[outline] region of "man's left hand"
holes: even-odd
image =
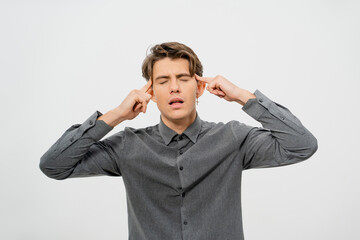
[[[195,73],[195,78],[200,81],[206,82],[208,84],[206,89],[211,93],[219,97],[231,102],[231,101],[235,101],[241,104],[241,105],[245,105],[245,104],[249,98],[256,98],[256,96],[250,92],[244,89],[242,89],[237,86],[222,76],[220,75],[215,76],[217,77],[201,77],[196,74]]]

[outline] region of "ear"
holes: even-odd
[[[152,86],[148,89],[147,93],[152,95],[151,99],[154,103],[155,102],[157,101],[156,97],[154,93],[153,86]]]
[[[199,98],[203,93],[205,89],[206,83],[206,82],[201,81],[197,80],[197,84],[196,97]]]

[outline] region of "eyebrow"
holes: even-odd
[[[179,73],[181,74],[177,74],[176,77],[179,78],[184,76],[189,77],[191,77],[191,75],[187,73]],[[156,77],[155,81],[156,81],[162,78],[168,79],[170,78],[169,75],[163,75]]]

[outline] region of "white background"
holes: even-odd
[[[125,187],[121,178],[101,177],[69,179],[62,181],[53,180],[43,175],[38,166],[40,158],[68,127],[77,123],[82,123],[97,110],[103,113],[118,106],[132,89],[141,88],[146,82],[141,75],[141,65],[148,48],[157,43],[172,41],[184,42],[196,52],[204,67],[204,76],[222,75],[240,87],[253,92],[258,89],[271,99],[289,108],[314,135],[318,141],[318,150],[308,161],[284,167],[243,171],[242,202],[245,239],[250,240],[266,239],[287,240],[317,240],[360,239],[359,222],[359,169],[359,117],[360,113],[358,91],[360,76],[360,1],[279,1],[168,1],[91,1],[87,0],[47,1],[0,1],[0,77],[1,81],[0,96],[1,111],[0,238],[5,240],[22,239],[51,240],[76,239],[128,239]],[[206,91],[199,99],[198,112],[202,119],[215,122],[226,122],[235,119],[253,126],[262,126],[241,109],[241,105],[221,99]],[[143,127],[158,123],[160,114],[154,102],[150,102],[146,114],[141,113],[135,120],[122,122],[105,137],[109,136],[126,127]]]

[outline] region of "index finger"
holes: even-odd
[[[195,75],[196,79],[202,81],[207,82],[205,83],[210,83],[213,79],[214,78],[208,77],[201,77],[196,74]]]
[[[147,92],[151,86],[152,84],[152,82],[151,77],[148,82],[147,81],[146,85],[143,86],[140,90],[144,92]]]

